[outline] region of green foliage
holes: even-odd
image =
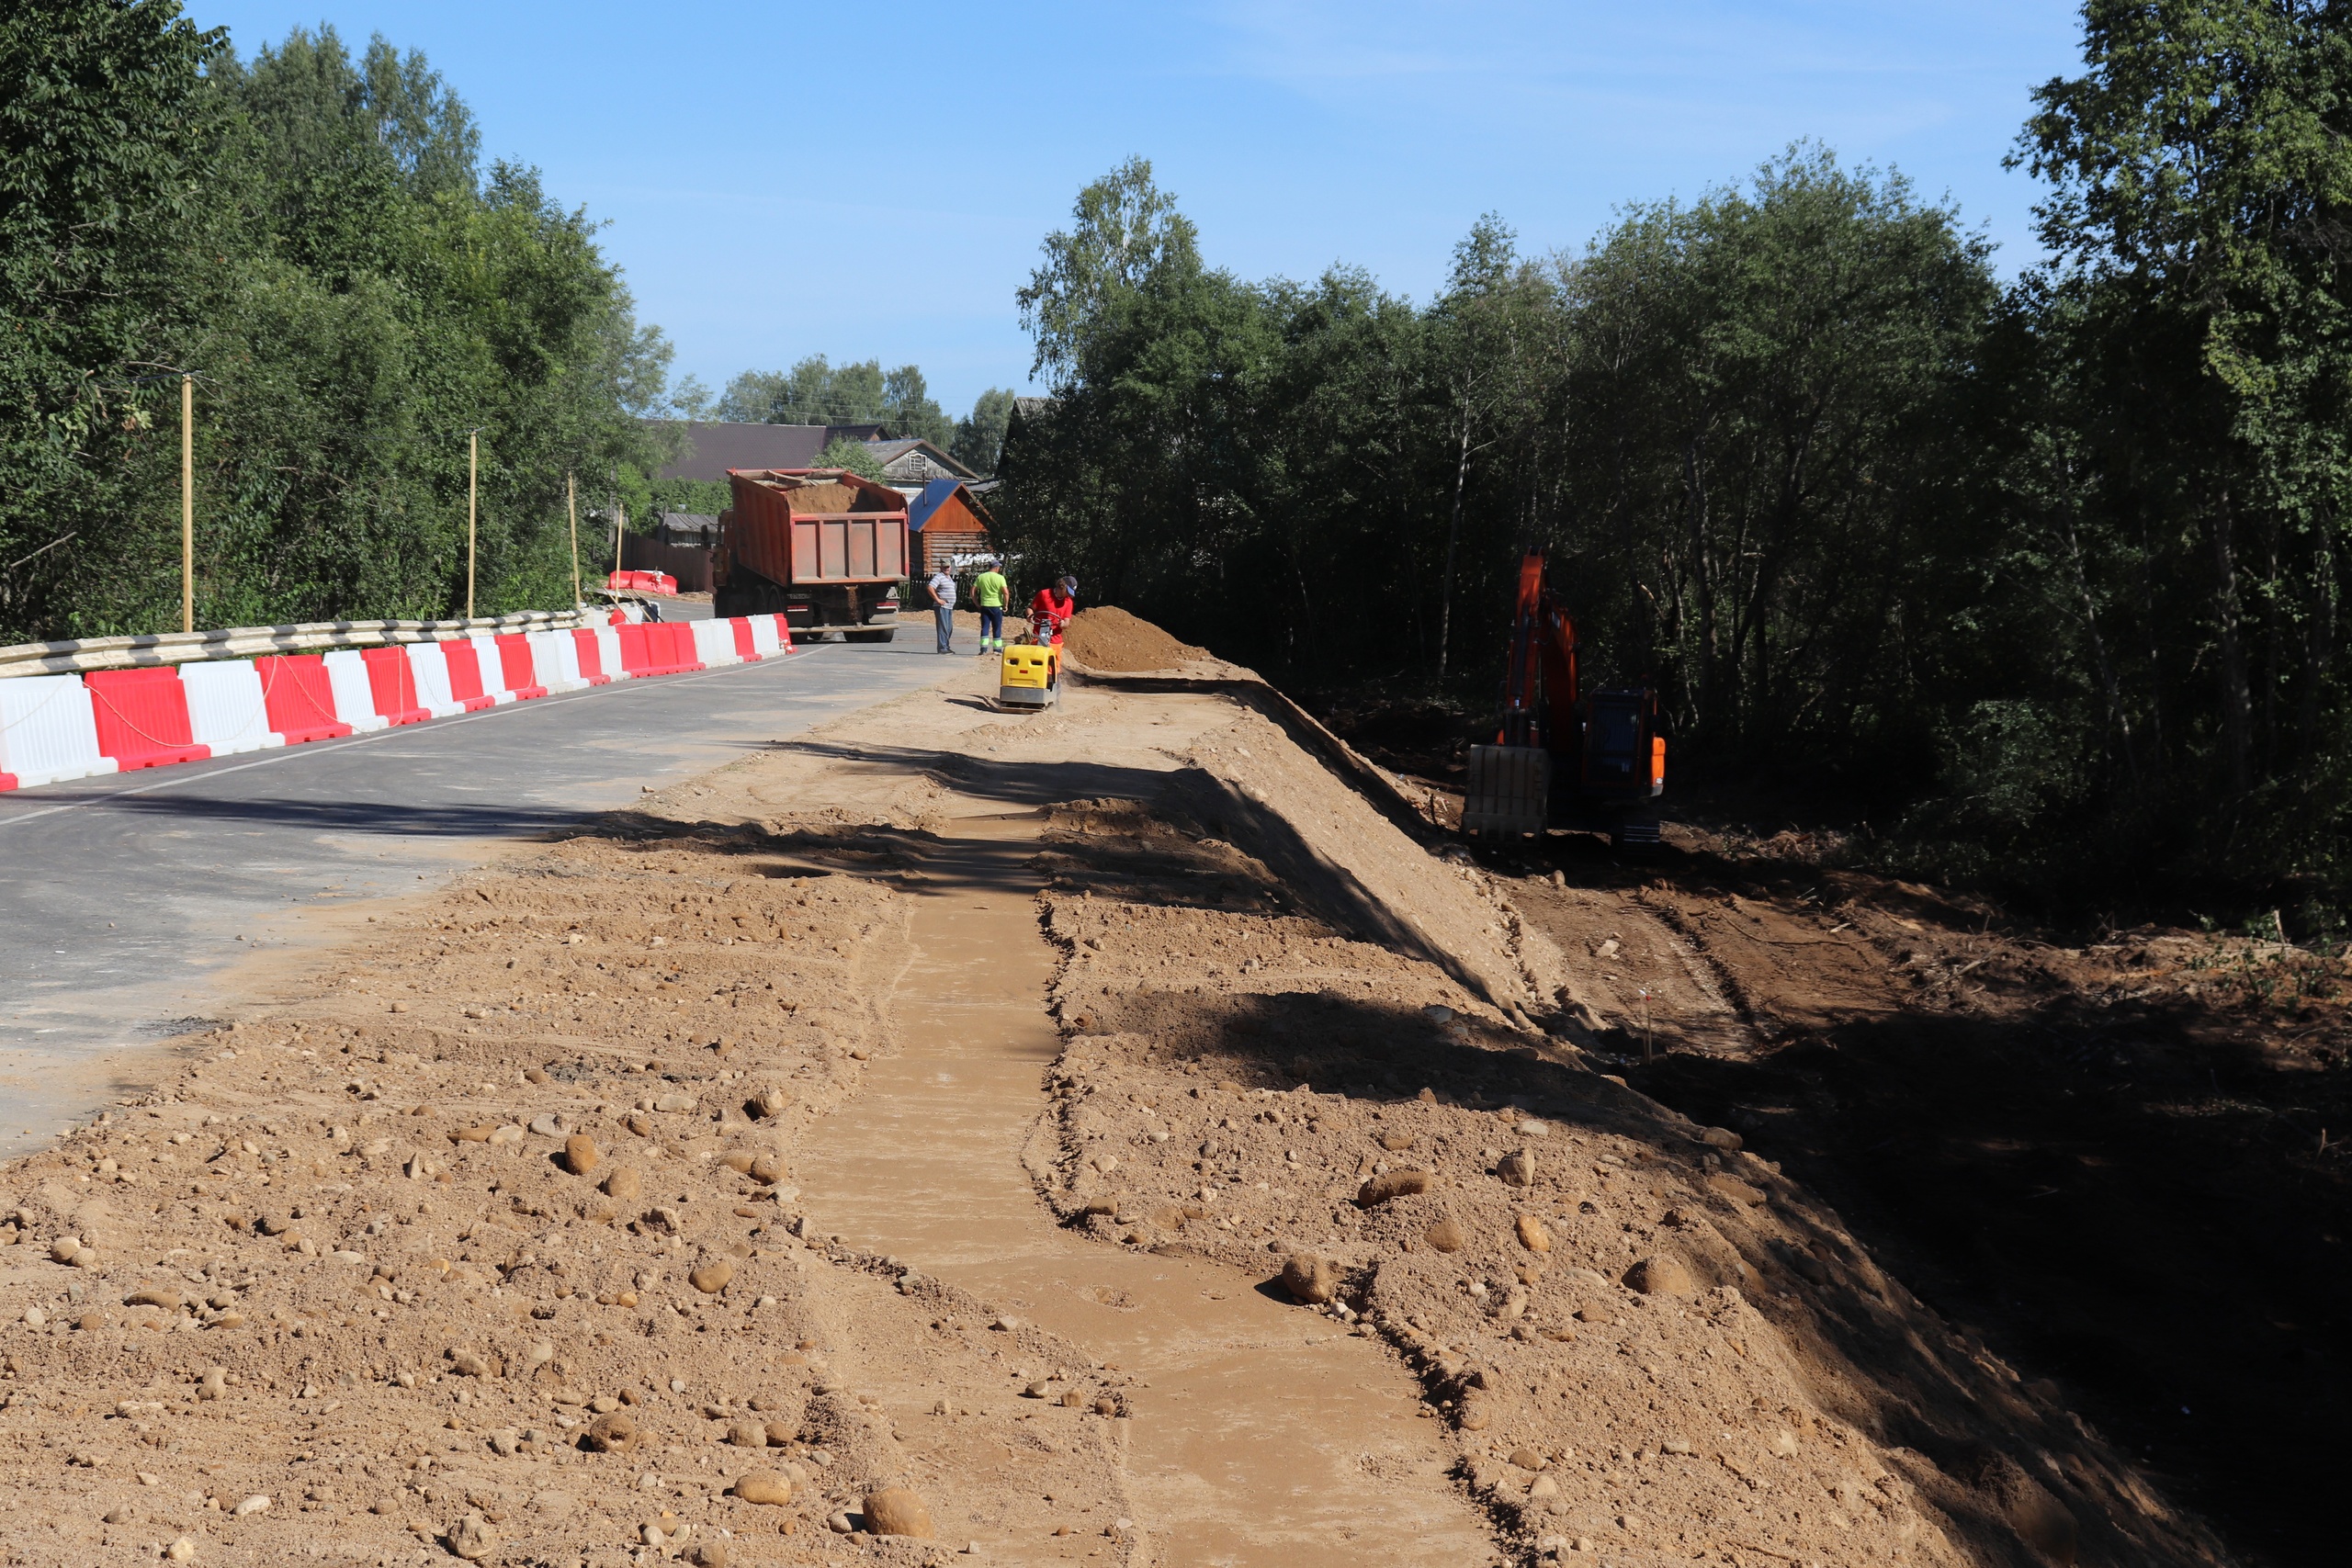
[[[816,467],[844,468],[870,479],[880,480],[885,477],[881,463],[865,445],[844,436],[836,436],[817,455]]]
[[[989,389],[979,395],[970,414],[956,423],[952,440],[946,448],[952,456],[985,478],[996,470],[1015,401],[1015,394],[1009,389]]]
[[[2096,897],[2199,884],[2339,904],[2352,887],[2352,717],[2342,657],[2352,493],[2352,336],[2343,258],[2352,254],[2352,49],[2334,4],[2090,0],[2084,75],[2043,86],[2018,157],[2052,185],[2041,219],[2052,264],[2000,288],[1984,241],[1901,180],[1804,145],[1694,202],[1632,206],[1582,254],[1530,259],[1491,214],[1464,237],[1440,296],[1417,307],[1342,267],[1312,283],[1240,280],[1204,261],[1195,231],[1138,159],[1087,186],[1017,298],[1054,395],[1011,420],[991,510],[1032,579],[1070,569],[1105,599],[1299,685],[1429,689],[1476,705],[1491,692],[1519,552],[1539,544],[1578,625],[1589,677],[1655,684],[1670,715],[1679,771],[1773,784],[1902,827],[1872,852],[1892,863]]]
[[[0,639],[164,629],[177,625],[176,386],[136,383],[138,373],[185,364],[197,371],[198,619],[205,626],[462,611],[465,596],[469,434],[480,439],[478,611],[560,604],[571,592],[563,486],[569,470],[595,496],[616,463],[657,467],[662,446],[634,417],[661,411],[669,348],[634,312],[585,216],[550,202],[533,171],[502,164],[481,175],[472,118],[421,58],[378,39],[355,62],[332,30],[302,31],[240,63],[220,35],[195,35],[167,5],[83,2],[1,24],[11,73],[53,98],[84,92],[119,145],[74,164],[108,219],[77,228],[113,282],[77,299],[42,283],[44,241],[28,226],[0,241],[8,340],[48,339],[47,385],[64,393],[46,413],[22,403],[0,450],[0,570],[44,534],[73,532],[72,543],[0,578]],[[12,215],[52,184],[27,155],[12,157],[0,189]],[[138,71],[114,76],[91,70],[90,41],[102,36],[147,51]],[[92,183],[109,164],[123,173],[107,187]]]
[[[173,351],[188,316],[177,285],[185,264],[182,235],[201,220],[201,181],[219,158],[222,118],[202,90],[202,67],[225,46],[220,32],[200,33],[164,0],[54,0],[0,11],[0,641],[14,640],[32,626],[59,625],[62,605],[93,558],[85,536],[93,525],[141,504],[131,463],[177,389],[139,383],[180,363]]]
[[[956,426],[928,392],[925,378],[918,367],[910,364],[886,372],[877,359],[833,367],[823,355],[804,357],[787,371],[745,371],[732,379],[713,410],[711,417],[730,422],[842,425],[878,424],[887,437],[925,439],[944,450],[954,438]]]

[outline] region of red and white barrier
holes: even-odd
[[[446,717],[468,711],[467,705],[456,697],[450,665],[449,642],[409,644],[404,649],[414,679],[418,705],[433,718]],[[470,661],[469,646],[466,657]]]
[[[190,738],[215,757],[286,745],[285,737],[271,727],[261,671],[252,660],[198,662],[173,668],[186,703]]]
[[[548,695],[548,688],[537,669],[534,645],[525,634],[500,634],[491,638],[499,661],[500,685],[517,701],[534,700]]]
[[[283,744],[298,744],[348,736],[356,727],[337,717],[337,694],[325,655],[271,656],[254,661],[266,702],[267,725]],[[354,657],[352,668],[359,672],[359,691],[366,691],[364,670]],[[380,728],[380,720],[368,727]]]
[[[578,661],[578,645],[576,634],[569,630],[526,634],[535,678],[546,694],[584,689],[591,683],[582,677]]]
[[[122,772],[209,758],[209,749],[193,738],[186,690],[175,667],[158,667],[87,672],[83,681],[89,689],[100,752],[115,759]]]
[[[738,649],[736,629],[741,623],[738,620],[711,619],[683,624],[689,632],[696,659],[706,669],[729,666],[744,661]]]
[[[90,693],[77,675],[51,675],[0,679],[0,791],[115,773],[118,761],[100,751]]]
[[[322,655],[322,661],[331,695],[333,716],[355,733],[368,733],[386,728],[389,721],[376,709],[371,683],[361,649],[337,649]]]
[[[781,614],[697,622],[627,622],[574,630],[488,635],[309,655],[271,655],[254,660],[200,660],[174,665],[0,680],[0,790],[345,736],[628,679],[723,667],[793,652],[790,627]]]

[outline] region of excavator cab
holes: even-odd
[[[1658,820],[1649,803],[1663,793],[1665,745],[1657,694],[1647,687],[1579,691],[1577,641],[1572,623],[1544,582],[1543,553],[1530,550],[1522,563],[1504,693],[1502,721],[1494,744],[1471,747],[1462,825],[1465,837],[1497,840],[1542,835],[1555,828],[1605,833],[1615,845],[1657,843]]]

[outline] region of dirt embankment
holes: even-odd
[[[1495,862],[1524,918],[1589,965],[1587,989],[1627,1077],[1672,1105],[1734,1128],[1838,1203],[1884,1262],[1971,1333],[2037,1375],[2245,1550],[2293,1563],[2333,1561],[2338,1531],[2329,1501],[2335,1446],[2316,1414],[2352,1396],[2352,1363],[2337,1352],[2352,1292],[2352,1174],[2338,1141],[2352,1122],[2344,961],[2278,943],[2150,928],[2068,941],[2021,925],[1984,901],[1806,863],[1799,842],[1753,844],[1672,829],[1666,851],[1646,863],[1622,862],[1580,838],[1557,840],[1544,860]]]

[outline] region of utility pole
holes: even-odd
[[[615,525],[613,572],[617,573],[623,570],[623,531],[625,527],[625,517],[618,491],[617,479],[617,466],[616,462],[612,471],[612,491]]]
[[[573,474],[567,472],[567,506],[571,561],[571,573],[573,577],[576,610],[584,603],[582,592],[577,531],[576,486]]]
[[[193,455],[192,450],[193,373],[181,373],[181,454],[182,505],[181,558],[183,632],[193,632]]]
[[[469,525],[468,546],[468,582],[466,603],[466,618],[469,621],[473,618],[475,607],[477,516],[478,435],[477,429],[469,432]]]

